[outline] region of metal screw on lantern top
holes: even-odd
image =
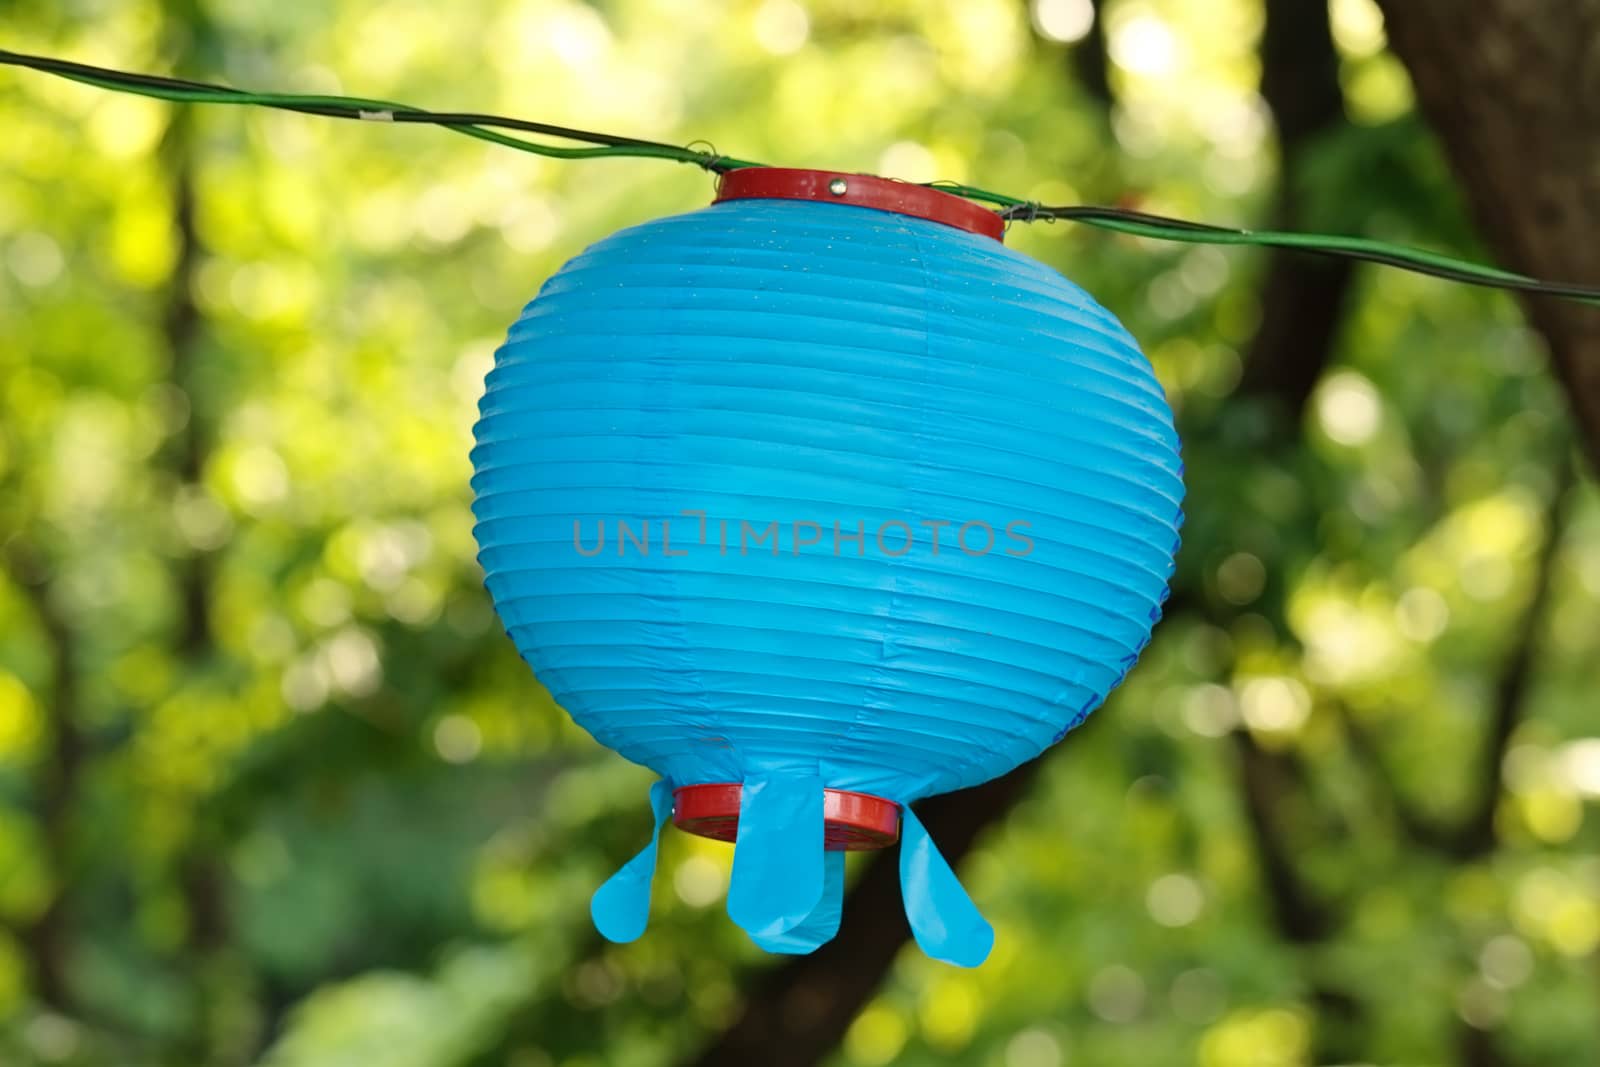
[[[1182,468],[1170,410],[1146,358],[1113,316],[1054,270],[1005,247],[1003,215],[931,187],[836,172],[749,167],[723,174],[712,206],[624,230],[588,248],[547,281],[497,351],[475,429],[475,530],[488,588],[511,639],[559,704],[600,742],[654,771],[652,841],[594,894],[590,914],[608,939],[629,941],[645,931],[659,831],[664,824],[735,844],[727,911],[762,948],[809,953],[839,930],[845,852],[898,845],[902,890],[911,930],[930,956],[971,967],[987,957],[994,936],[910,807],[915,800],[985,782],[1038,755],[1089,714],[1132,667],[1161,612],[1181,524]]]

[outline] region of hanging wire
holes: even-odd
[[[107,90],[127,92],[174,102],[250,105],[351,120],[435,125],[485,141],[552,158],[577,159],[612,157],[653,158],[695,165],[716,174],[763,164],[722,155],[705,140],[682,146],[482,113],[438,112],[389,101],[343,96],[248,92],[220,85],[128,72],[0,49],[0,64],[30,68]],[[1359,237],[1227,228],[1121,208],[1080,205],[1049,206],[953,182],[932,182],[928,186],[995,207],[1000,217],[1008,222],[1069,221],[1130,235],[1173,242],[1292,249],[1312,254],[1371,262],[1471,285],[1547,295],[1600,304],[1600,287],[1543,280],[1408,246]],[[506,129],[574,143],[566,146],[512,135]]]
[[[249,105],[352,120],[439,125],[468,136],[549,157],[563,159],[615,157],[656,158],[698,165],[717,172],[758,164],[676,145],[569,128],[552,124],[485,114],[436,112],[390,101],[343,96],[249,92],[218,85],[121,71],[53,58],[0,50],[0,64],[31,68],[104,89],[131,93],[175,102]],[[505,128],[592,146],[570,147],[544,143],[497,132]]]

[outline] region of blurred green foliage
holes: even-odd
[[[706,203],[711,179],[691,168],[646,162],[554,163],[423,130],[224,109],[190,112],[7,69],[0,78],[0,719],[0,1064],[647,1067],[679,1061],[731,1019],[762,958],[721,914],[727,847],[668,834],[652,931],[634,946],[605,946],[587,925],[587,893],[643,840],[648,775],[598,748],[549,702],[498,630],[473,557],[466,459],[475,398],[503,328],[560,262],[619,226]],[[1293,444],[1262,450],[1259,413],[1236,396],[1264,259],[1037,225],[1007,239],[1089,287],[1143,340],[1192,440],[1183,602],[1111,704],[1051,755],[1042,781],[965,865],[969,887],[1000,933],[992,961],[965,973],[905,952],[836,1055],[843,1065],[1306,1064],[1321,1026],[1375,1064],[1451,1062],[1476,1032],[1518,1063],[1600,1063],[1600,830],[1588,815],[1600,789],[1592,667],[1600,648],[1600,506],[1581,488],[1553,556],[1522,717],[1506,754],[1491,849],[1466,860],[1407,840],[1393,798],[1436,823],[1470,808],[1503,660],[1523,639],[1568,439],[1561,397],[1510,301],[1392,272],[1363,271],[1337,350]],[[1271,123],[1257,92],[1259,3],[1116,0],[1104,10],[1114,109],[1079,86],[1066,39],[1083,33],[1085,0],[912,1],[668,0],[345,0],[331,4],[66,0],[11,5],[7,47],[273,89],[342,91],[689,142],[780,163],[973,182],[1049,202],[1117,200],[1224,223],[1262,220],[1278,183]],[[1350,126],[1307,149],[1302,224],[1459,248],[1473,240],[1369,0],[1332,3]],[[1341,902],[1335,931],[1297,944],[1273,923],[1230,740],[1242,731],[1304,778],[1280,811],[1292,858],[1316,890]]]

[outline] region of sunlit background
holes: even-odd
[[[481,381],[506,326],[559,263],[620,226],[706,204],[713,180],[693,167],[653,161],[552,162],[435,130],[224,108],[182,110],[9,68],[0,71],[0,1037],[3,1064],[636,1067],[684,1063],[736,1018],[766,958],[722,914],[731,849],[676,833],[665,836],[652,931],[632,946],[606,946],[588,925],[588,892],[644,840],[647,773],[602,750],[550,703],[497,627],[473,554],[466,450]],[[1332,327],[1333,365],[1285,419],[1246,387],[1271,259],[1038,223],[1012,226],[1008,243],[1057,267],[1100,297],[1145,344],[1189,441],[1190,518],[1171,615],[1122,691],[1054,752],[1027,798],[982,836],[962,875],[999,935],[990,963],[968,973],[905,951],[829,1062],[840,1066],[1443,1063],[1486,1041],[1515,1063],[1600,1063],[1600,751],[1592,670],[1600,645],[1600,506],[1591,487],[1569,488],[1567,418],[1537,340],[1505,297],[1362,267]],[[263,89],[350,93],[689,143],[765,162],[974,183],[1047,203],[1116,202],[1227,224],[1292,223],[1482,254],[1370,0],[1331,2],[1342,115],[1284,153],[1262,94],[1260,0],[1108,0],[992,0],[683,3],[672,0],[343,0],[339,2],[35,0],[7,4],[6,47]],[[1271,871],[1281,861],[1320,905],[1298,922]],[[1290,333],[1266,357],[1287,362],[1325,338]],[[1491,736],[1511,705],[1503,753]]]

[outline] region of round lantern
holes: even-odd
[[[985,782],[1040,754],[1098,706],[1146,646],[1166,595],[1182,514],[1182,468],[1171,413],[1148,362],[1115,318],[1057,272],[1004,246],[997,215],[944,192],[860,175],[750,168],[725,175],[712,207],[626,229],[588,248],[547,281],[498,350],[475,429],[475,528],[487,585],[510,638],[558,703],[602,744],[661,775],[650,796],[656,822],[736,842],[727,910],[761,947],[806,953],[835,935],[839,921],[844,851],[900,843],[905,911],[918,942],[933,957],[976,966],[994,938],[910,808],[912,800]],[[590,912],[606,937],[630,941],[646,927],[655,839],[595,894]]]

